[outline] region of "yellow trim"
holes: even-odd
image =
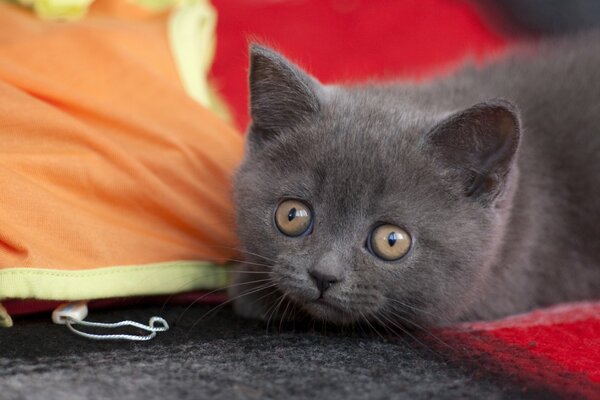
[[[213,289],[226,286],[229,280],[228,268],[207,262],[197,261],[176,261],[143,265],[106,267],[89,270],[70,271],[33,268],[16,268],[0,269],[0,300],[8,298],[55,300],[88,300],[104,298],[168,294],[203,289]]]
[[[171,13],[168,22],[168,35],[171,51],[184,87],[188,94],[198,102],[209,109],[211,105],[207,76],[213,61],[216,45],[215,33],[216,29],[217,14],[213,7],[206,1],[189,1],[180,6]]]
[[[216,113],[228,122],[232,119],[226,104],[211,86],[208,79],[209,72],[213,62],[216,48],[216,34],[217,12],[208,0],[182,0],[176,8],[170,14],[167,26],[170,49],[183,86],[188,95],[200,104]]]

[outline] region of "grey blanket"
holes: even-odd
[[[238,319],[228,308],[201,319],[210,306],[191,307],[176,324],[184,308],[175,306],[165,308],[141,306],[113,311],[92,311],[88,319],[107,322],[128,319],[146,322],[150,316],[160,314],[175,326],[148,342],[97,342],[75,336],[63,326],[52,325],[48,315],[18,320],[13,328],[0,330],[0,399],[232,399],[379,399],[534,398],[545,394],[523,391],[518,387],[478,374],[476,368],[460,368],[446,361],[435,351],[405,338],[385,338],[361,332],[333,332],[322,327],[273,327],[267,331],[263,323]]]

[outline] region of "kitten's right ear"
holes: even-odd
[[[319,93],[321,86],[318,81],[306,73],[279,54],[272,50],[258,45],[252,45],[250,49],[250,105],[252,121],[252,128],[249,133],[249,138],[253,145],[260,145],[278,134],[283,130],[300,124],[306,121],[316,114],[320,110]]]

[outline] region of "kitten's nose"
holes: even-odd
[[[334,284],[341,280],[336,276],[324,273],[314,270],[311,271],[309,271],[309,274],[319,290],[321,295]]]

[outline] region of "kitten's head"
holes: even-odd
[[[255,262],[272,261],[271,275],[280,290],[312,316],[333,322],[346,323],[367,319],[383,323],[408,319],[425,323],[439,323],[457,318],[476,299],[489,272],[489,261],[497,249],[501,231],[513,161],[519,140],[519,121],[514,108],[505,101],[484,102],[462,110],[446,110],[430,107],[418,109],[403,98],[401,89],[324,86],[274,51],[254,45],[251,50],[250,86],[252,124],[248,132],[246,157],[235,179],[235,198],[240,239],[245,251],[259,255]]]

